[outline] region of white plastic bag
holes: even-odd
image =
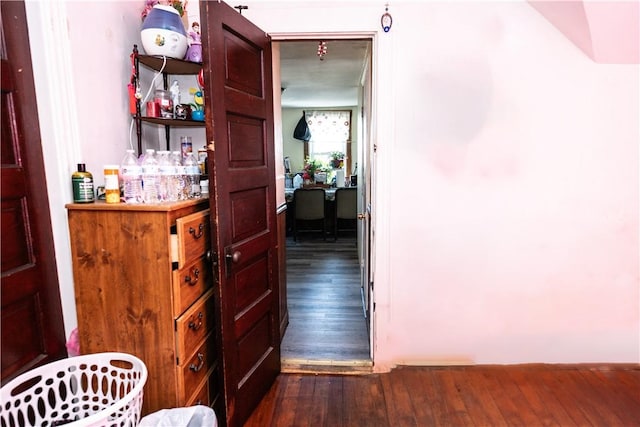
[[[141,419],[137,427],[217,427],[217,420],[214,411],[209,407],[202,405],[195,406],[169,409],[165,409],[149,414]]]

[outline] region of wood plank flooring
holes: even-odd
[[[289,315],[289,323],[281,344],[283,371],[325,371],[356,370],[364,366],[370,371],[368,332],[362,304],[360,285],[360,274],[356,237],[341,237],[335,242],[331,236],[326,240],[308,235],[301,235],[295,243],[292,238],[287,238],[287,296]]]
[[[443,367],[400,367],[384,374],[348,375],[281,374],[244,427],[290,426],[337,427],[364,426],[368,427],[443,426],[612,426],[628,427],[640,425],[640,365],[547,365],[528,365]]]

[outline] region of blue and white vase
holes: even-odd
[[[160,5],[155,5],[149,12],[143,22],[141,33],[141,39],[142,45],[146,54],[151,55],[167,56],[172,58],[183,59],[188,47],[187,34],[179,14],[177,10],[170,6]]]

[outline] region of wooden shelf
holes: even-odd
[[[166,57],[166,64],[163,73],[179,75],[188,75],[193,74],[197,75],[202,67],[202,63],[199,63]],[[138,54],[138,58],[139,62],[157,71],[162,70],[163,61],[165,57],[161,56],[154,56]]]
[[[170,126],[175,127],[201,127],[205,126],[205,122],[203,121],[186,120],[162,118],[156,117],[140,116],[139,119],[144,122]]]
[[[202,62],[194,62],[162,56],[140,54],[135,43],[133,49],[132,56],[134,68],[130,84],[134,87],[140,88],[140,73],[139,66],[140,64],[163,75],[163,86],[166,91],[168,88],[168,75],[192,75],[196,76],[202,72]],[[166,149],[170,150],[170,127],[206,127],[205,121],[175,119],[171,118],[155,117],[142,116],[141,99],[135,99],[135,113],[132,115],[136,125],[136,133],[138,149],[138,155],[142,155],[142,122],[165,126],[165,133]]]

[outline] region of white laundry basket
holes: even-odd
[[[143,401],[143,388],[146,382],[148,373],[145,364],[135,356],[123,353],[98,353],[64,359],[36,368],[17,377],[0,389],[0,417],[1,427],[18,426],[35,426],[48,427],[62,425],[66,427],[112,426],[123,427],[133,427],[138,425]]]

